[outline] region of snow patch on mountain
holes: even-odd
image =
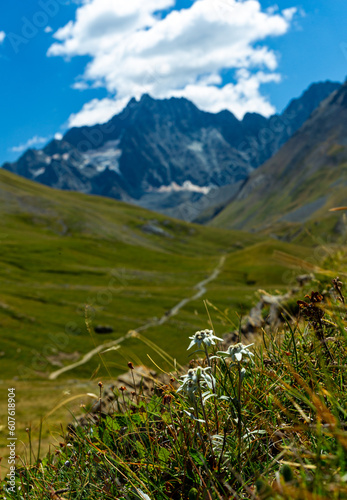
[[[161,193],[177,192],[182,191],[186,191],[200,193],[205,195],[209,193],[212,187],[210,186],[199,186],[192,183],[191,181],[187,180],[181,185],[179,185],[175,182],[173,182],[169,185],[164,185],[157,189],[153,189],[150,191],[155,191]]]
[[[194,152],[199,153],[203,153],[203,145],[201,142],[197,141],[193,141],[192,143],[187,146],[187,150],[188,149]]]
[[[107,141],[101,148],[92,150],[88,150],[84,155],[88,163],[93,164],[96,168],[97,172],[103,172],[108,168],[109,170],[114,171],[119,174],[121,174],[120,170],[119,161],[122,154],[122,150],[119,147],[120,140]]]
[[[33,176],[33,178],[35,178],[41,175],[45,172],[46,169],[43,167],[41,168],[40,168],[34,171],[31,171],[31,172]]]

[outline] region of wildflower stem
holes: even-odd
[[[202,444],[204,455],[206,454],[206,450],[204,441],[203,440],[200,423],[199,420],[199,416],[197,404],[196,400],[194,401],[194,405],[197,421],[198,433]]]
[[[242,434],[242,430],[241,409],[241,388],[242,384],[241,371],[241,365],[242,364],[238,363],[238,399],[237,403],[238,421],[238,454],[239,470],[241,474],[241,454]]]
[[[208,352],[208,350],[206,344],[204,344],[204,348],[206,356],[207,363],[209,367],[211,367],[211,363],[210,358]]]
[[[211,452],[213,459],[213,460],[214,465],[216,461],[215,458],[212,441],[211,436],[211,434],[208,420],[205,409],[202,395],[201,390],[200,384],[198,384],[198,387],[201,404],[202,408],[203,416],[205,421],[206,427],[207,432],[210,443]]]
[[[174,436],[177,442],[178,438],[177,431],[175,426],[175,422],[172,413],[171,407],[169,404],[169,414],[170,414],[172,430],[171,431]]]
[[[103,388],[102,382],[99,382],[99,414],[99,421],[98,425],[100,426],[101,421],[102,409],[102,386]]]
[[[215,417],[216,427],[216,433],[219,434],[219,424],[217,408],[216,402],[214,402]],[[210,368],[211,366],[211,361],[208,352],[207,346],[204,343],[204,348],[206,356],[207,363]],[[216,394],[216,390],[214,381],[214,377],[212,377],[212,385],[213,393]]]
[[[138,406],[139,403],[139,398],[137,393],[137,389],[134,375],[133,370],[131,370],[132,379],[134,388],[135,395],[136,397],[136,402]]]
[[[226,369],[226,373],[227,373],[230,380],[231,386],[232,388],[234,383],[232,376],[231,377],[231,372],[229,367],[226,362],[224,358],[222,358],[224,364]]]
[[[223,442],[221,451],[218,463],[218,473],[222,472],[221,471],[221,467],[222,459],[223,456],[226,443],[226,439],[228,427],[228,425],[227,424],[224,428]]]
[[[327,357],[329,357],[333,364],[334,362],[334,358],[331,353],[327,344],[326,341],[324,334],[324,331],[321,319],[319,317],[319,324],[317,328],[315,328],[315,330],[317,334],[317,336],[324,348],[326,353]]]
[[[295,340],[295,337],[293,329],[290,324],[287,318],[284,315],[284,318],[287,324],[289,330],[291,334],[292,339],[293,347],[294,352],[296,361],[296,368],[298,371],[298,366],[299,364],[298,359],[297,348]]]
[[[210,434],[210,430],[208,421],[204,406],[203,399],[201,391],[200,384],[198,386],[199,393],[202,409],[203,415],[206,425],[206,429],[209,434]]]

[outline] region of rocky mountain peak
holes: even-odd
[[[30,179],[63,189],[72,189],[129,201],[145,207],[172,215],[179,216],[191,220],[197,216],[197,212],[210,203],[228,201],[231,192],[236,192],[247,179],[252,171],[273,155],[294,133],[329,94],[339,88],[341,84],[324,82],[311,86],[300,98],[293,100],[282,114],[267,118],[255,113],[247,113],[240,122],[228,109],[215,114],[202,111],[186,98],[155,99],[146,93],[140,100],[131,99],[125,109],[106,123],[92,126],[75,127],[67,131],[62,140],[52,140],[41,150],[27,150],[17,162],[4,164],[5,168]]]

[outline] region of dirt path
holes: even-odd
[[[194,286],[196,293],[190,297],[184,298],[160,318],[149,322],[143,325],[135,330],[130,332],[116,340],[105,343],[98,346],[84,355],[80,360],[64,367],[48,375],[50,380],[55,380],[62,374],[86,363],[95,355],[102,351],[120,344],[129,338],[154,326],[162,325],[170,318],[175,315],[188,303],[198,299],[206,293],[206,285],[207,285],[218,277],[225,262],[226,257],[224,254],[220,259],[218,264],[211,274],[205,279]]]

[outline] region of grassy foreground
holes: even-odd
[[[277,331],[264,332],[257,345],[248,345],[246,338],[224,351],[219,350],[218,331],[208,330],[194,334],[187,332],[187,345],[194,354],[190,369],[183,372],[172,370],[168,384],[160,387],[149,396],[140,391],[129,394],[117,387],[114,393],[114,412],[111,416],[101,413],[84,426],[71,427],[61,435],[61,441],[49,455],[17,468],[14,492],[7,491],[7,498],[14,499],[161,499],[305,499],[347,499],[347,381],[346,376],[347,356],[346,309],[342,285],[337,279],[331,284],[331,279],[317,283],[317,290],[297,301],[300,314],[297,318],[286,316],[287,322]],[[103,385],[101,381],[95,388],[102,397]]]
[[[182,299],[192,297],[196,292],[195,285],[210,276],[222,257],[226,259],[218,277],[209,283],[203,298],[217,304],[220,309],[232,311],[233,325],[226,324],[221,316],[214,317],[214,325],[221,335],[237,326],[240,314],[247,312],[257,301],[256,292],[260,287],[270,291],[286,289],[288,265],[273,260],[274,252],[280,251],[306,259],[311,250],[308,245],[295,245],[240,231],[229,231],[189,224],[110,199],[51,189],[0,170],[0,275],[3,285],[0,293],[1,361],[2,374],[0,384],[0,422],[2,427],[7,415],[6,389],[14,384],[18,395],[17,433],[20,441],[27,441],[26,428],[31,425],[36,450],[40,420],[44,419],[41,438],[41,453],[47,452],[62,423],[66,423],[74,406],[62,407],[45,419],[65,391],[75,395],[85,392],[77,386],[85,384],[86,392],[96,392],[90,381],[97,377],[114,379],[124,371],[127,362],[149,364],[148,354],[165,369],[169,369],[156,353],[138,338],[127,338],[118,351],[111,351],[103,355],[107,371],[99,355],[93,356],[88,362],[63,373],[55,380],[48,380],[51,374],[62,368],[72,366],[96,347],[117,340],[129,332],[163,316]],[[187,333],[206,327],[206,312],[203,299],[188,302],[163,324],[154,325],[143,333],[146,341],[154,342],[184,365],[189,359],[184,346]],[[96,335],[93,328],[99,324],[112,326],[113,332],[106,335]],[[7,459],[6,441],[0,440],[0,455]],[[86,306],[90,328],[86,328]],[[22,454],[21,444],[17,453]]]

